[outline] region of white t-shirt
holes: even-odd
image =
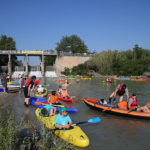
[[[42,92],[44,92],[44,88],[42,87],[41,87],[37,89],[39,93]]]

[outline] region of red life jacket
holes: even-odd
[[[138,103],[136,98],[135,100],[132,95],[131,97],[130,95],[130,99],[131,98],[134,100],[132,104],[131,105],[132,108],[137,107]]]
[[[26,83],[25,87],[28,87],[30,82],[34,79],[29,79]]]
[[[120,87],[118,91],[116,92],[120,95],[122,95],[126,92],[122,90],[123,83],[120,83]]]

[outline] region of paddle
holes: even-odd
[[[56,91],[52,89],[49,89],[51,90],[47,90],[50,91]]]
[[[42,87],[49,87],[51,85],[48,84],[46,85],[42,85]]]
[[[34,103],[37,105],[50,105],[48,104],[37,101]],[[57,107],[61,107],[72,108],[68,106],[58,105],[51,104],[52,106]]]
[[[73,126],[86,123],[97,123],[101,121],[102,120],[98,117],[94,118],[92,118],[86,121],[80,122],[73,124],[71,125]]]

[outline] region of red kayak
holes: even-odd
[[[58,99],[64,101],[69,102],[73,104],[74,102],[74,100],[73,99],[69,99],[61,97],[58,97]]]

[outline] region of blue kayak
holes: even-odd
[[[39,98],[33,97],[32,96],[29,100],[30,104],[31,104],[36,107],[38,108],[42,108],[47,105],[43,102],[46,102],[47,100]],[[77,111],[77,109],[75,108],[68,108],[67,106],[67,111],[70,113],[76,113]],[[58,106],[56,105],[54,106],[58,109],[55,110],[59,111],[61,107],[59,104]],[[36,101],[38,101],[42,103],[42,105],[36,105]],[[66,107],[63,105],[62,105],[62,106]]]
[[[0,88],[0,92],[4,92],[4,89],[2,88]],[[6,93],[8,90],[8,88],[6,88]]]
[[[130,78],[114,78],[117,80],[130,80]]]

